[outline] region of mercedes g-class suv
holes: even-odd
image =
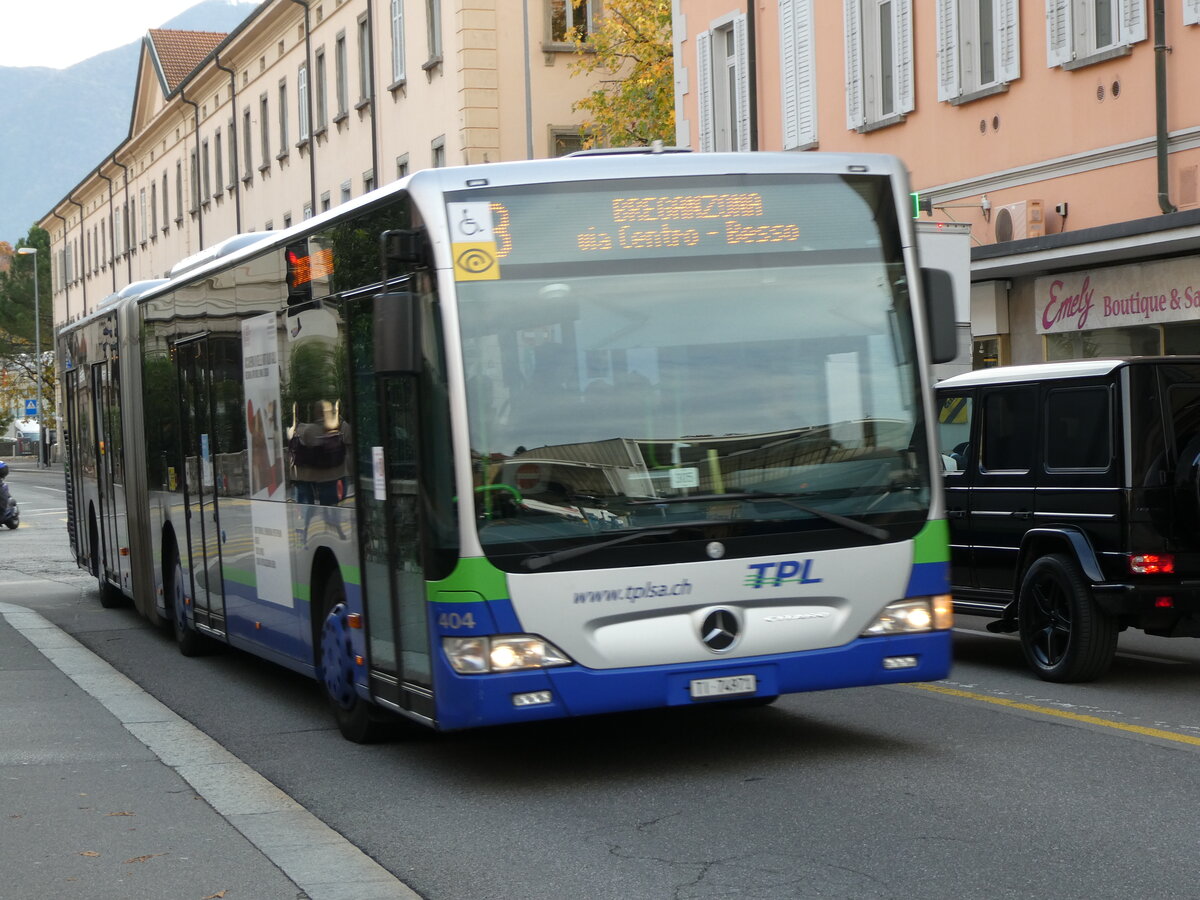
[[[1119,631],[1134,627],[1152,635],[1200,637],[1200,356],[1081,360],[984,369],[949,378],[936,385],[951,548],[951,581],[956,613],[993,617],[989,631],[1018,633],[1027,662],[1042,680],[1061,682],[1093,680],[1111,665]]]

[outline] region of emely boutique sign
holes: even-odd
[[[1195,259],[1180,259],[1083,271],[1040,278],[1035,281],[1035,303],[1036,329],[1037,333],[1060,333],[1200,319],[1200,280]]]

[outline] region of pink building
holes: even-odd
[[[971,324],[975,366],[1079,357],[1160,353],[1200,353],[1200,94],[1193,89],[1200,72],[1200,0],[674,0],[677,143],[700,150],[830,150],[892,153],[906,161],[914,188],[932,207],[921,219],[971,224]]]

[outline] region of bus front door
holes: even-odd
[[[180,385],[181,419],[183,425],[184,477],[189,574],[195,621],[198,628],[223,635],[225,631],[225,609],[220,540],[219,512],[214,473],[213,397],[209,340],[206,335],[175,344]]]

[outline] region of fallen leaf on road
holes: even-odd
[[[158,856],[167,855],[164,853],[158,853],[156,854],[150,854],[125,860],[125,864],[136,863],[141,863]]]
[[[78,854],[85,857],[99,857],[101,853],[93,851],[83,851]]]
[[[227,892],[226,890],[221,890],[221,891],[203,898],[201,900],[221,900],[221,898],[224,898]]]
[[[105,814],[109,817],[118,816],[132,816],[135,814],[128,811],[120,811],[107,814]]]

